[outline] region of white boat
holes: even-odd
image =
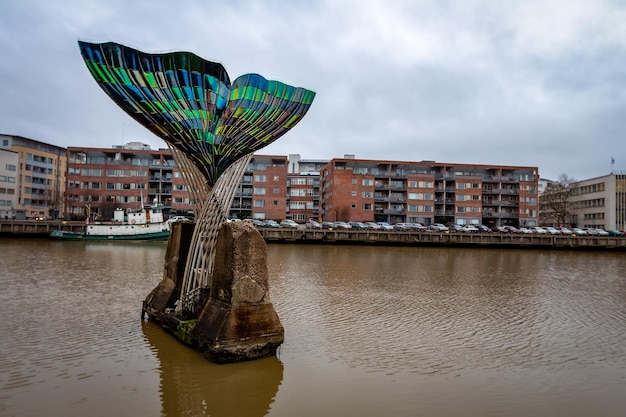
[[[125,211],[119,208],[115,210],[112,222],[103,222],[87,223],[84,233],[60,230],[56,230],[51,233],[51,237],[61,239],[86,240],[167,240],[169,235],[170,223],[165,221],[163,215],[163,205],[155,204],[137,210],[129,209]]]

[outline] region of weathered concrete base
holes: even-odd
[[[216,259],[209,298],[198,319],[194,332],[201,351],[212,361],[219,363],[249,360],[273,355],[284,340],[284,330],[269,298],[266,243],[253,225],[246,222],[226,223],[220,231],[217,243]]]
[[[166,252],[163,278],[159,283],[150,293],[144,301],[142,314],[147,313],[150,319],[158,322],[162,322],[168,319],[162,315],[174,309],[176,301],[179,299],[186,260],[188,255],[190,244],[194,229],[194,224],[185,222],[177,222],[172,224]]]
[[[150,319],[158,322],[180,340],[198,350],[211,361],[217,363],[229,363],[251,360],[275,355],[277,348],[284,342],[284,330],[269,298],[266,243],[253,225],[246,222],[224,223],[218,237],[216,258],[209,297],[197,318],[185,319],[174,316],[174,303],[180,294],[185,261],[188,251],[188,243],[184,248],[183,232],[173,229],[168,248],[164,278],[145,300],[143,311]],[[171,275],[176,270],[175,278]]]

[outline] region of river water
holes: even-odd
[[[66,242],[0,238],[0,416],[219,416],[576,416],[623,416],[626,409],[626,253],[522,250],[335,246],[270,244],[268,248],[271,299],[285,329],[285,341],[276,357],[232,365],[214,365],[155,326],[140,319],[141,303],[161,278],[165,243]]]

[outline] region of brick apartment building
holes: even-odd
[[[351,154],[330,160],[301,159],[297,153],[288,156],[270,155],[254,155],[239,185],[229,214],[230,218],[292,219],[303,224],[309,219],[405,222],[501,225],[505,224],[531,226],[538,224],[538,168],[532,167],[450,164],[431,161],[410,162],[355,159]],[[152,150],[149,146],[136,142],[110,148],[56,147],[20,137],[1,135],[0,216],[23,218],[45,215],[82,219],[89,215],[94,219],[109,219],[116,208],[137,208],[155,201],[164,205],[165,214],[189,214],[193,209],[193,202],[169,149]]]
[[[328,160],[302,159],[299,154],[290,154],[288,161],[289,162],[287,182],[287,218],[291,219],[302,224],[309,219],[321,220],[322,216],[319,203],[320,191],[320,172],[329,161]]]
[[[359,221],[418,222],[423,224],[442,223],[500,225],[533,226],[538,224],[538,168],[534,167],[472,165],[439,163],[432,161],[411,162],[362,160],[348,156],[332,160],[322,169],[320,205],[324,220]]]
[[[111,148],[93,148],[71,147],[67,148],[67,191],[65,197],[66,213],[72,218],[81,219],[88,215],[95,220],[112,218],[115,208],[138,208],[157,202],[164,205],[167,211],[186,211],[191,209],[191,203],[181,175],[177,168],[169,149],[151,150],[149,146],[135,142]]]
[[[287,156],[254,155],[244,174],[231,206],[229,217],[234,218],[275,219],[284,219],[286,215],[287,175]]]

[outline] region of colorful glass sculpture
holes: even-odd
[[[91,43],[79,41],[80,51],[89,70],[101,88],[125,111],[137,121],[166,142],[186,155],[206,178],[209,186],[213,187],[225,169],[243,156],[256,151],[273,142],[298,123],[307,112],[315,96],[314,92],[306,89],[293,87],[278,81],[268,80],[257,74],[247,74],[239,77],[231,84],[228,74],[221,64],[205,60],[190,52],[175,52],[156,54],[145,53],[116,43]]]

